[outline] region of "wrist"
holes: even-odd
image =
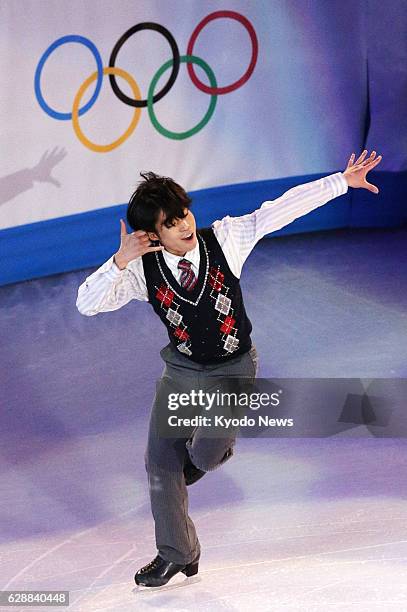
[[[342,174],[346,181],[349,187],[351,187],[350,180],[350,176],[344,172]]]
[[[113,258],[114,263],[115,263],[120,270],[122,270],[126,267],[127,263],[125,260],[124,260],[116,253]]]

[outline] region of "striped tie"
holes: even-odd
[[[195,286],[197,282],[197,278],[191,267],[191,262],[185,259],[181,259],[178,263],[178,267],[181,271],[181,275],[180,282],[181,286],[187,290],[187,291],[191,291]]]

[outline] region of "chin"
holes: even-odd
[[[187,251],[189,251],[195,248],[196,244],[197,244],[197,240],[195,239],[191,245],[191,247],[190,245],[187,249]]]
[[[186,242],[182,241],[182,245],[181,250],[183,249],[187,252],[195,248],[195,247],[197,243],[197,238],[195,233],[194,232],[194,236],[191,242]]]

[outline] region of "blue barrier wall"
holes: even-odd
[[[120,217],[125,218],[127,204],[123,204],[7,229],[0,231],[1,256],[0,267],[0,285],[101,265],[120,247]],[[363,189],[349,189],[346,194],[331,201],[285,227],[268,235],[274,237],[291,234],[351,227],[396,227],[407,223],[407,205],[404,198],[407,188],[407,173],[378,172],[369,174],[369,180],[380,188],[380,193],[376,195]],[[231,185],[190,192],[193,199],[193,211],[196,217],[198,227],[205,227],[215,220],[227,215],[238,216],[252,211],[264,201],[275,199],[292,187],[319,178],[325,175],[308,175],[268,181]]]

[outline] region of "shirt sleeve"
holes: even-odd
[[[342,172],[338,172],[320,179],[296,186],[288,190],[277,199],[263,202],[260,207],[251,213],[237,217],[227,216],[212,223],[215,235],[224,253],[231,270],[236,277],[240,277],[243,264],[258,241],[267,234],[279,230],[295,220],[348,191],[348,184]]]
[[[136,258],[127,264],[126,268],[120,270],[114,261],[114,255],[102,265],[102,266],[89,276],[85,280],[80,286],[78,290],[76,305],[80,313],[86,316],[91,316],[101,312],[115,311],[133,299],[144,301],[149,301],[146,285],[141,257]]]

